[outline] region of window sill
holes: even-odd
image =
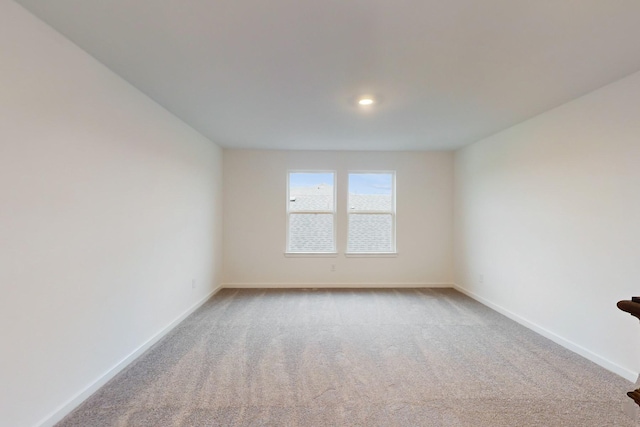
[[[369,257],[376,258],[394,258],[398,256],[398,252],[384,252],[376,253],[370,252],[372,253],[345,253],[345,257],[351,257],[358,258],[356,257],[369,258]]]
[[[298,258],[311,258],[324,257],[333,258],[338,257],[338,252],[285,252],[284,255],[285,257]]]

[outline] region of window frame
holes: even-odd
[[[337,170],[327,170],[323,169],[319,170],[305,169],[292,169],[286,171],[286,225],[285,256],[296,257],[332,257],[337,256]],[[333,233],[332,237],[333,249],[329,251],[302,252],[290,251],[290,218],[292,214],[332,214],[332,229]],[[333,178],[332,186],[333,190],[332,204],[333,210],[296,211],[290,211],[290,197],[290,175],[296,173],[319,174],[332,174]]]
[[[346,241],[345,256],[350,257],[392,257],[397,256],[396,229],[397,218],[396,199],[396,170],[347,170],[347,198],[346,209],[347,213],[346,230]],[[376,214],[390,214],[392,219],[391,230],[391,250],[380,252],[355,252],[349,251],[350,225],[351,224],[350,217],[353,214],[367,215]],[[391,210],[352,210],[349,202],[350,192],[350,176],[353,174],[390,174],[392,179],[391,190]]]

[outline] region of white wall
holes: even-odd
[[[640,327],[636,319],[616,309],[616,301],[640,294],[640,74],[635,74],[459,151],[455,159],[455,212],[456,280],[458,285],[485,302],[634,382],[640,367]]]
[[[452,206],[453,154],[449,152],[407,152],[259,151],[224,150],[224,284],[228,286],[396,286],[452,285]],[[337,240],[339,256],[334,258],[310,257],[302,258],[284,257],[286,233],[286,183],[288,169],[336,170],[338,185],[338,219]],[[397,192],[397,240],[398,256],[393,258],[346,258],[343,251],[346,246],[346,179],[348,170],[396,170]],[[331,272],[331,264],[336,264],[336,272]]]
[[[142,345],[209,295],[221,281],[221,215],[222,153],[218,147],[181,122],[12,1],[0,0],[0,405],[0,425],[10,427],[50,424],[86,395],[81,393]],[[197,279],[197,288],[192,290],[191,279]]]

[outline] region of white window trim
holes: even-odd
[[[396,238],[396,170],[351,170],[347,172],[347,204],[346,208],[347,212],[347,239],[345,253],[346,257],[398,257]],[[349,228],[350,221],[348,216],[352,214],[390,214],[392,217],[391,242],[392,246],[392,250],[388,252],[352,252],[348,251]],[[352,210],[349,204],[348,198],[350,193],[349,182],[349,176],[352,174],[390,174],[392,177],[392,211],[368,210]]]
[[[370,257],[387,258],[394,258],[399,256],[399,252],[366,252],[358,253],[353,252],[349,253],[345,253],[344,256],[348,258],[366,258]]]
[[[284,253],[286,257],[332,257],[337,256],[337,170],[317,170],[303,169],[301,170],[287,170],[286,175],[286,223],[286,236]],[[293,214],[331,214],[333,218],[333,250],[320,252],[297,252],[289,251],[290,235],[290,215]],[[329,173],[333,174],[333,181],[332,185],[333,191],[333,210],[303,211],[290,211],[290,175],[293,173],[307,173],[311,174],[316,173]]]
[[[284,252],[284,256],[288,258],[323,258],[321,257],[330,258],[336,258],[339,254],[336,252]]]

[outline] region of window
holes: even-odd
[[[355,172],[348,175],[348,234],[347,253],[395,253],[395,172]]]
[[[287,229],[287,253],[336,253],[335,236],[335,172],[288,172],[287,216],[288,220]]]

